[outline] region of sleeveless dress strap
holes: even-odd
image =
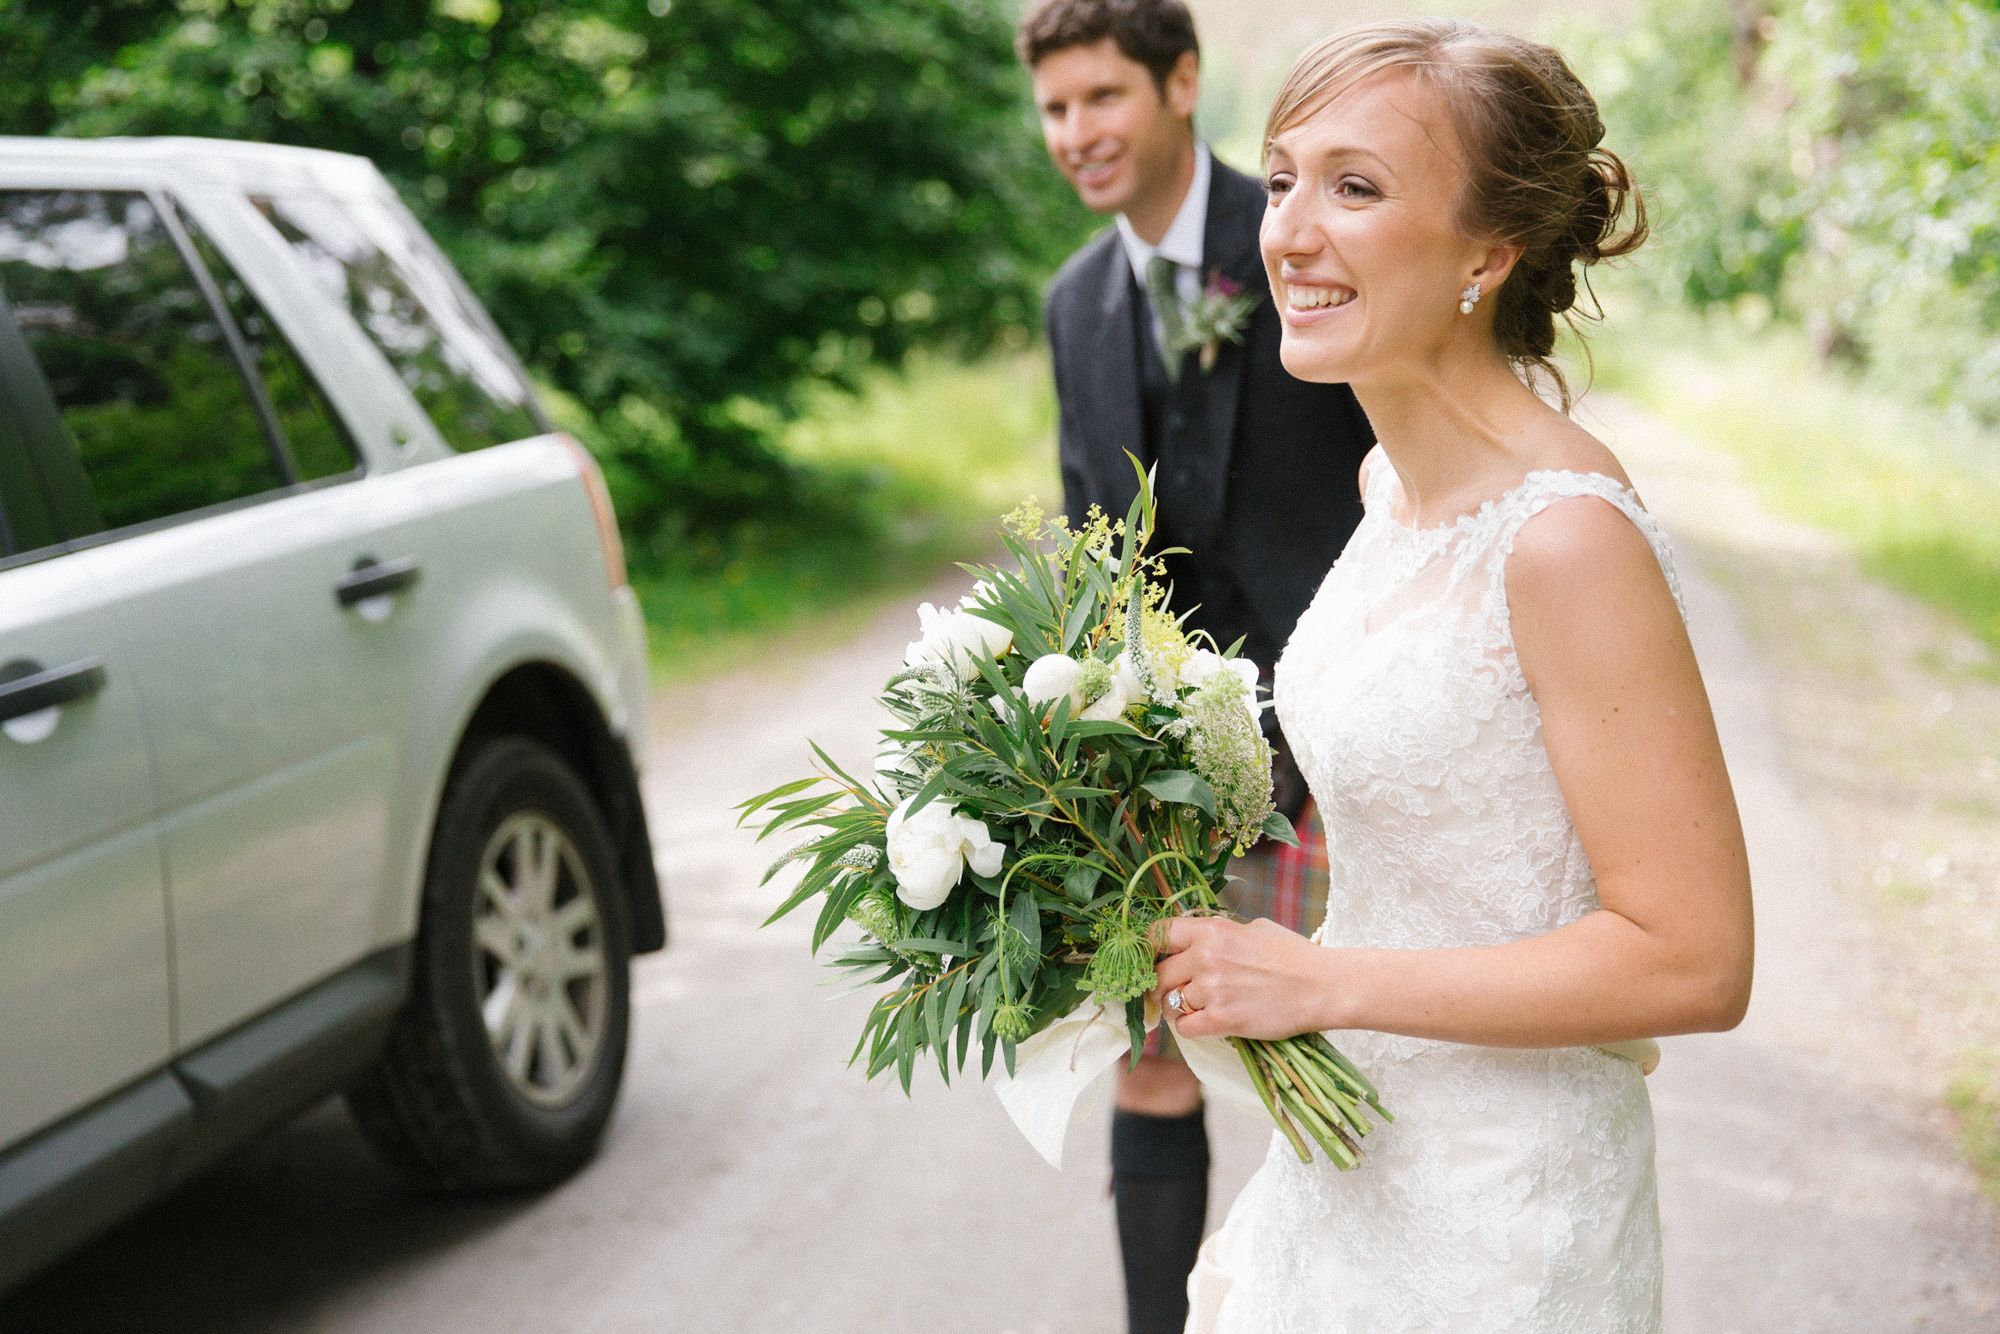
[[[1365,511],[1373,512],[1381,511],[1389,502],[1391,480],[1394,475],[1394,470],[1381,446],[1377,443],[1362,460],[1367,473],[1367,484],[1362,496]]]
[[[1532,472],[1507,498],[1491,566],[1491,577],[1503,592],[1498,606],[1504,608],[1505,565],[1518,535],[1527,522],[1558,501],[1590,495],[1605,501],[1623,512],[1639,530],[1653,552],[1684,622],[1687,616],[1685,601],[1669,543],[1656,518],[1642,506],[1630,488],[1610,476],[1598,473],[1553,470]]]

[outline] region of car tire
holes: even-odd
[[[573,1173],[595,1153],[621,1085],[629,1027],[630,908],[605,822],[587,788],[554,751],[525,737],[503,736],[480,742],[449,779],[436,823],[423,891],[409,996],[378,1064],[347,1091],[347,1103],[368,1140],[421,1185],[444,1190],[498,1190],[547,1186]]]

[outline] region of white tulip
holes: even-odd
[[[911,814],[912,798],[899,805],[889,818],[886,835],[888,862],[898,884],[898,898],[915,910],[926,911],[941,906],[961,879],[967,862],[979,875],[990,876],[1000,873],[1006,845],[995,841],[984,822],[960,814],[941,801],[934,801]]]

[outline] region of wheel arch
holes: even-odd
[[[517,663],[493,680],[468,718],[455,745],[445,781],[447,786],[464,763],[486,740],[499,735],[527,736],[548,746],[566,761],[596,798],[608,824],[630,906],[634,954],[663,949],[667,937],[661,888],[654,860],[635,764],[626,742],[612,731],[592,693],[577,677],[556,663],[537,660]]]

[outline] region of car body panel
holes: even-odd
[[[115,590],[127,649],[145,668],[139,683],[156,760],[160,831],[171,894],[180,1047],[198,1043],[378,946],[375,906],[390,872],[396,780],[413,710],[407,683],[451,666],[432,657],[440,600],[420,575],[448,558],[440,524],[406,474],[314,489],[94,547],[65,559],[89,565],[102,586]],[[419,582],[384,599],[378,623],[336,602],[335,584],[366,558],[416,561]]]
[[[455,457],[448,466],[402,473],[426,492],[426,502],[443,518],[434,536],[450,550],[426,579],[425,593],[439,610],[425,634],[433,668],[405,679],[411,740],[396,788],[396,825],[391,839],[402,871],[378,906],[377,941],[385,942],[408,934],[415,915],[432,824],[458,744],[470,719],[495,682],[522,664],[547,663],[571,677],[590,695],[614,735],[624,737],[645,706],[643,687],[634,697],[619,657],[629,655],[606,589],[603,561],[571,455],[555,438],[542,437]]]
[[[0,664],[31,662],[49,670],[94,657],[105,667],[105,684],[96,694],[60,708],[51,733],[36,741],[25,717],[0,734],[0,1071],[0,1148],[13,1143],[58,1116],[158,1066],[171,1050],[166,902],[146,740],[135,679],[102,592],[85,571],[61,562],[42,562],[0,572]]]

